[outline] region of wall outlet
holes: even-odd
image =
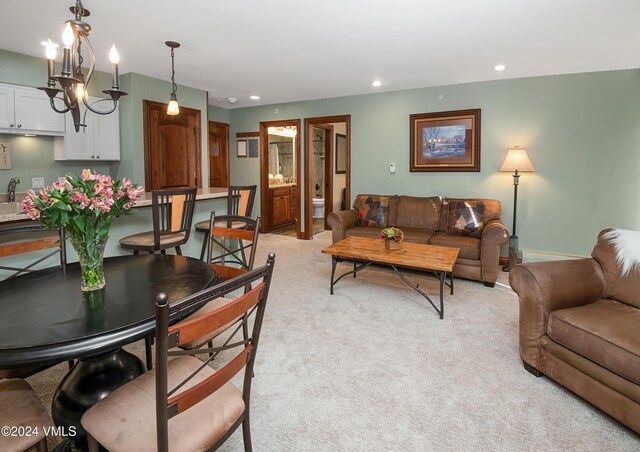
[[[32,188],[35,189],[41,189],[45,187],[44,180],[44,178],[42,177],[34,177],[36,178],[32,178]]]

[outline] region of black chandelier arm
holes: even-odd
[[[95,55],[91,44],[86,36],[82,38],[89,52],[90,61],[89,70],[86,77],[85,82],[85,88],[88,88],[90,82],[93,74],[95,70]]]
[[[83,99],[83,103],[87,109],[87,110],[99,115],[107,115],[112,113],[116,110],[117,106],[117,101],[113,99],[102,98],[94,102],[93,105],[97,104],[98,103],[108,101],[112,101],[113,103],[113,107],[109,110],[99,110],[93,109],[91,105],[88,103],[86,99]],[[85,115],[86,117],[86,113],[85,111]]]
[[[56,99],[63,100],[57,97],[50,97],[50,104],[52,108],[55,112],[63,114],[68,112],[72,109],[65,105],[66,109],[61,110],[56,106],[54,100]]]

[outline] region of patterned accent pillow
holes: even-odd
[[[357,222],[359,226],[386,227],[389,201],[389,197],[360,195],[359,199],[360,203]]]
[[[449,234],[462,236],[481,237],[484,224],[484,216],[485,206],[483,202],[479,201],[449,200],[448,207],[447,233]]]

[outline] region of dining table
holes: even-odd
[[[138,357],[122,349],[123,346],[155,334],[155,299],[160,292],[166,293],[170,302],[179,300],[208,287],[216,281],[216,274],[207,263],[190,257],[174,255],[151,254],[104,258],[105,288],[85,293],[80,290],[81,273],[79,264],[75,263],[39,270],[0,282],[0,369],[51,365],[71,360],[76,361],[58,386],[54,394],[51,411],[54,423],[64,431],[76,431],[74,436],[68,436],[64,449],[79,450],[86,448],[86,434],[79,421],[85,411],[114,390],[146,371],[144,364]],[[191,313],[185,312],[182,318]]]

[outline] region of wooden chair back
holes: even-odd
[[[211,211],[209,241],[207,251],[207,261],[222,280],[228,279],[253,269],[259,234],[260,217],[253,219],[245,216],[233,215],[226,215],[216,216],[215,211]],[[231,244],[237,242],[236,246]]]
[[[152,212],[154,232],[154,248],[159,249],[162,235],[178,233],[184,233],[184,238],[180,244],[186,243],[189,237],[190,233],[195,205],[196,188],[180,189],[156,190],[152,191]]]
[[[6,263],[0,264],[0,270],[7,271],[12,273],[1,279],[6,279],[18,276],[24,273],[34,271],[40,268],[39,264],[57,255],[59,258],[59,264],[64,268],[66,265],[66,257],[65,234],[63,228],[55,229],[47,229],[39,225],[33,225],[21,226],[0,230],[0,258],[19,255],[32,252],[41,251],[33,260],[29,259],[27,263],[23,264],[10,264]]]
[[[243,395],[245,406],[244,412],[220,442],[221,443],[240,425],[249,411],[251,382],[258,344],[275,261],[275,253],[270,253],[265,265],[171,304],[164,293],[159,294],[156,301],[156,335],[157,341],[156,356],[157,360],[156,379],[157,445],[159,451],[168,451],[168,420],[192,407],[219,389],[244,368]],[[210,357],[192,374],[172,388],[168,388],[168,356],[193,355],[210,352]],[[185,344],[194,339],[221,327],[243,315],[241,324],[235,324],[226,331],[227,336],[222,346],[205,349],[177,350],[175,348]],[[211,301],[252,284],[257,283],[256,287],[213,311],[201,316],[171,325],[175,320],[183,318]],[[190,388],[181,390],[187,383],[223,351],[239,350],[233,357],[224,359],[225,364],[214,373]],[[246,326],[253,317],[253,328],[250,336],[243,339],[235,337],[242,326]],[[225,357],[231,353],[225,353]]]
[[[238,215],[247,217],[251,217],[257,188],[257,185],[252,185],[248,186],[228,186],[228,198],[227,215]]]

